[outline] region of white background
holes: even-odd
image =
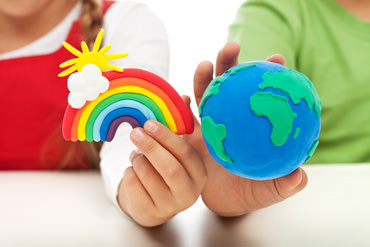
[[[172,0],[138,0],[138,2],[142,2],[148,5],[160,18],[166,27],[168,32],[170,47],[170,75],[169,82],[178,91],[180,95],[186,94],[194,98],[192,89],[194,72],[197,66],[201,61],[208,60],[214,64],[218,51],[222,48],[226,41],[229,26],[233,21],[238,8],[246,0],[190,0],[184,1]],[[194,100],[193,99],[192,109],[195,110]]]

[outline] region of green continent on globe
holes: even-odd
[[[202,110],[205,103],[212,95],[215,95],[219,93],[219,88],[221,85],[228,77],[221,75],[222,76],[218,76],[212,80],[207,88],[203,94],[203,96],[199,105],[199,116],[200,118],[202,114]],[[248,69],[257,66],[254,64],[249,64],[247,65],[243,65],[235,67],[230,68],[229,70],[225,71],[225,73],[228,73],[230,77],[240,71]]]
[[[300,129],[298,126],[295,130],[294,134],[293,135],[293,139],[296,139],[298,137],[300,130]]]
[[[206,101],[213,95],[215,95],[219,93],[219,88],[223,82],[228,78],[226,77],[221,75],[213,79],[208,86],[203,94],[201,101],[199,105],[199,116],[201,117],[203,107]]]
[[[258,92],[251,96],[250,101],[250,106],[252,110],[256,116],[262,116],[266,117],[272,125],[272,131],[270,136],[271,140],[275,146],[282,146],[286,141],[290,133],[291,133],[294,119],[297,117],[297,114],[293,112],[286,98],[282,96],[276,95],[270,92]]]
[[[233,75],[240,71],[248,69],[257,66],[254,64],[245,64],[247,65],[236,66],[229,69],[224,73],[230,73],[228,74]]]
[[[263,82],[258,85],[260,89],[273,88],[288,94],[294,104],[298,104],[302,99],[304,99],[310,111],[314,105],[315,114],[319,117],[321,110],[321,102],[317,93],[309,79],[301,73],[293,70],[281,70],[277,73],[271,72],[267,72],[262,75]]]
[[[213,119],[209,116],[205,116],[202,120],[201,126],[204,137],[212,147],[215,152],[219,158],[228,163],[233,164],[233,160],[229,157],[224,148],[223,141],[227,136],[226,126],[222,124],[216,124]]]
[[[307,155],[307,157],[305,161],[306,162],[308,162],[312,156],[316,149],[319,143],[319,141],[317,140],[310,149]]]

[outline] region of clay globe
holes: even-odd
[[[203,136],[210,153],[215,160],[230,172],[241,177],[258,180],[272,179],[290,174],[303,163],[309,160],[317,147],[320,130],[320,125],[321,102],[314,86],[304,74],[275,63],[264,61],[256,61],[237,65],[228,70],[222,75],[215,78],[205,91],[199,106],[199,111]]]

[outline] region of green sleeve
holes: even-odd
[[[278,53],[282,54],[286,59],[288,67],[295,69],[297,62],[297,51],[299,47],[301,37],[300,34],[301,26],[299,1],[285,0],[249,0],[242,5],[238,11],[235,19],[229,29],[228,41],[237,41],[241,46],[241,52],[239,58],[239,62],[258,60],[263,60],[272,55]]]

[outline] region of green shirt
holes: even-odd
[[[370,162],[370,22],[359,20],[348,12],[334,0],[250,0],[241,6],[233,23],[230,27],[228,40],[238,41],[241,45],[241,51],[239,62],[255,60],[262,60],[271,55],[277,53],[283,54],[287,61],[286,66],[306,74],[313,82],[319,94],[322,104],[320,144],[309,163],[341,163]]]

